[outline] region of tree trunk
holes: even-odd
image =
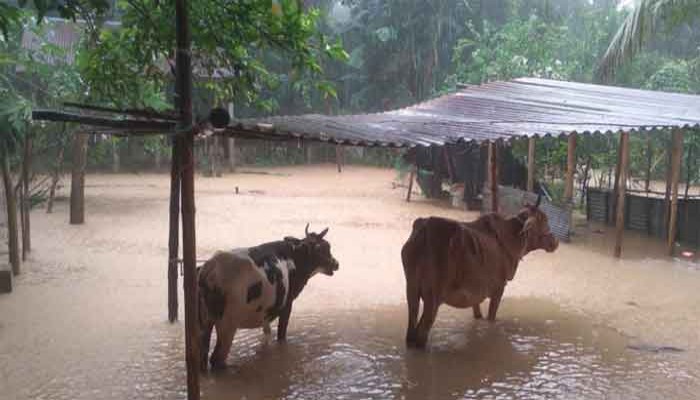
[[[31,239],[30,216],[31,197],[30,190],[30,182],[32,155],[32,149],[33,143],[31,135],[26,135],[24,143],[24,149],[22,167],[22,197],[23,201],[21,206],[22,208],[22,257],[25,261],[27,253],[31,252]]]
[[[162,166],[162,155],[160,147],[163,144],[159,142],[157,148],[156,146],[154,157],[155,155],[155,167],[157,171],[160,171]]]
[[[219,136],[213,136],[212,141],[213,139],[214,161],[214,176],[218,177],[222,176],[221,168],[222,160],[222,148]]]
[[[112,146],[112,172],[115,173],[119,173],[120,169],[120,159],[119,148],[117,140],[119,140],[116,138],[111,138]]]
[[[47,203],[47,213],[53,213],[53,205],[55,197],[55,194],[58,182],[59,182],[64,160],[65,147],[62,145],[59,150],[57,158],[57,163],[54,169],[52,179],[49,195]]]
[[[87,134],[75,134],[73,141],[73,161],[71,187],[70,210],[70,224],[83,224],[85,219],[84,212],[84,190],[85,170],[87,146]]]
[[[2,170],[2,175],[5,191],[7,212],[8,240],[8,247],[10,263],[12,267],[13,274],[17,276],[20,272],[21,261],[20,263],[19,235],[17,221],[17,210],[16,199],[11,175],[10,171],[9,158],[7,154],[2,154],[2,161],[0,166]]]
[[[226,141],[229,155],[228,156],[229,166],[230,172],[235,172],[236,168],[236,158],[235,143],[235,139],[233,138],[227,138]]]

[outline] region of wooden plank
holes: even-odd
[[[176,58],[176,94],[178,101],[180,120],[177,130],[183,135],[180,162],[182,167],[181,194],[181,203],[183,238],[184,297],[185,303],[185,338],[188,400],[200,400],[200,388],[199,375],[200,371],[198,303],[198,288],[196,282],[196,246],[195,223],[194,182],[194,159],[193,155],[194,137],[192,130],[193,117],[192,112],[192,86],[191,41],[187,0],[176,0],[175,7],[176,41],[177,45]]]
[[[619,156],[618,163],[619,177],[617,190],[616,219],[616,237],[614,253],[615,257],[620,258],[622,250],[622,245],[624,233],[625,207],[625,197],[626,183],[628,171],[629,143],[629,132],[623,132],[620,136]]]
[[[499,179],[498,162],[498,144],[495,142],[489,142],[489,184],[491,196],[491,212],[497,213],[499,211],[498,202],[498,183]]]
[[[667,246],[667,251],[669,255],[673,255],[674,245],[676,236],[678,201],[678,183],[680,176],[683,138],[683,132],[679,129],[675,129],[672,134],[671,168],[671,197],[669,221],[668,225]]]
[[[536,144],[536,138],[531,136],[528,140],[528,159],[527,182],[527,192],[534,192],[534,186],[535,178],[536,170],[535,172],[536,164],[535,154]]]
[[[571,205],[573,201],[574,187],[574,179],[576,164],[576,153],[577,137],[576,133],[573,133],[568,136],[567,157],[567,166],[564,197],[565,204]]]

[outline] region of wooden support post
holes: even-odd
[[[645,192],[650,192],[651,173],[653,158],[654,149],[653,148],[652,136],[653,132],[648,132],[646,140],[647,141],[646,158],[647,158],[646,162],[645,185]]]
[[[489,184],[491,196],[491,211],[495,213],[499,212],[498,201],[498,185],[499,181],[498,160],[498,143],[494,142],[489,142]]]
[[[336,154],[336,161],[338,173],[342,173],[343,155],[343,151],[342,147],[338,144],[336,144],[335,152]]]
[[[185,318],[185,339],[188,400],[200,400],[200,389],[199,374],[200,370],[198,300],[198,288],[196,280],[196,247],[195,224],[194,183],[194,159],[193,155],[194,137],[192,130],[193,117],[192,112],[192,86],[191,41],[187,0],[176,0],[175,5],[177,50],[176,55],[176,93],[180,116],[178,131],[182,137],[182,144],[180,158],[182,168],[181,189],[181,201],[183,240],[183,251]]]
[[[675,129],[672,134],[671,170],[671,203],[668,227],[667,244],[667,253],[672,256],[673,253],[676,235],[677,221],[678,197],[678,184],[680,176],[682,152],[683,140],[683,132],[679,129]]]
[[[73,141],[73,159],[70,204],[70,224],[83,224],[85,219],[84,206],[84,187],[87,145],[87,134],[79,133],[74,136]]]
[[[622,250],[622,245],[624,233],[625,207],[625,196],[628,167],[629,147],[629,132],[622,132],[620,136],[620,141],[618,165],[618,169],[620,173],[619,177],[617,190],[616,219],[616,239],[614,253],[615,257],[620,258]]]
[[[181,177],[180,173],[181,169],[181,158],[179,149],[182,147],[182,141],[180,137],[177,137],[172,144],[171,169],[170,204],[169,216],[168,265],[167,269],[168,273],[168,318],[171,323],[178,319],[178,292],[177,288],[178,276],[178,265],[177,261],[179,254],[179,239],[180,207]]]
[[[24,151],[22,163],[22,197],[23,201],[21,206],[23,211],[22,214],[22,259],[26,260],[27,253],[31,252],[31,240],[30,217],[31,200],[30,185],[31,174],[32,152],[32,138],[30,134],[25,138],[24,145]]]
[[[536,139],[535,137],[530,137],[528,140],[528,161],[527,184],[527,192],[534,192],[534,189],[536,161],[535,157]]]
[[[576,133],[573,133],[568,136],[567,166],[565,186],[564,197],[565,204],[569,206],[573,203],[574,189],[574,179],[576,164],[576,153],[577,137]]]
[[[406,196],[406,202],[410,202],[412,193],[414,179],[417,171],[417,166],[412,168],[411,167],[409,178],[407,195]]]

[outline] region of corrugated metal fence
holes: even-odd
[[[569,242],[570,238],[571,214],[569,209],[565,207],[558,207],[542,198],[540,209],[547,215],[552,233],[560,240]],[[499,185],[499,211],[506,215],[513,215],[520,211],[526,203],[535,204],[537,198],[536,194],[511,187]],[[488,187],[483,190],[482,212],[491,212],[491,193]]]
[[[627,193],[625,197],[625,229],[648,233],[648,235],[664,239],[667,237],[666,210],[664,199],[659,197],[649,197],[639,194]],[[700,225],[696,222],[700,220],[700,199],[694,198],[687,199],[679,198],[678,203],[678,226],[676,236],[676,240],[684,244],[700,248]],[[602,222],[610,225],[614,224],[616,214],[613,199],[613,191],[589,188],[587,192],[587,220]]]

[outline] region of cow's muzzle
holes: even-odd
[[[324,274],[331,276],[339,269],[339,264],[337,260],[333,259],[332,259],[328,265],[323,269]]]
[[[559,242],[557,238],[550,234],[547,238],[546,240],[546,244],[544,247],[545,251],[550,253],[556,251],[559,245]]]

